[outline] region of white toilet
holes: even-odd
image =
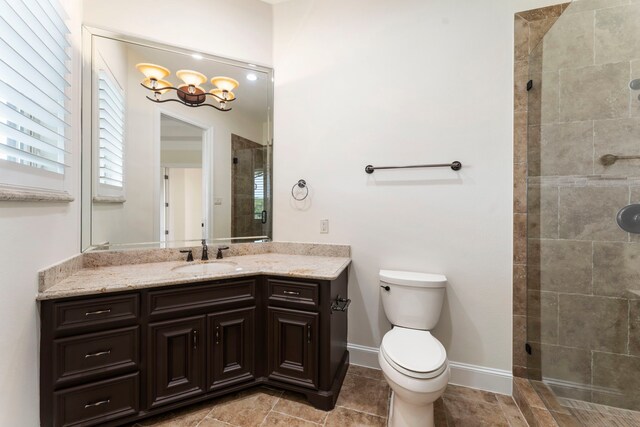
[[[450,372],[445,348],[429,331],[437,324],[443,304],[447,279],[444,275],[412,272],[380,270],[381,297],[386,316],[393,325],[393,329],[384,335],[378,357],[382,371],[393,392],[389,417],[389,427],[434,427],[433,404],[444,392],[449,380]]]

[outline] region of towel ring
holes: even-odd
[[[305,180],[304,179],[300,179],[292,188],[291,190],[291,194],[294,199],[298,201],[302,201],[304,200],[308,197],[309,191]],[[296,187],[298,187],[305,190],[304,196],[299,198],[295,195],[294,191]]]

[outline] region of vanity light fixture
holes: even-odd
[[[171,73],[168,69],[158,65],[147,63],[139,63],[135,67],[146,76],[141,85],[145,88],[154,92],[154,97],[145,97],[155,103],[178,102],[190,107],[197,107],[206,106],[214,108],[220,111],[231,111],[226,103],[234,101],[236,97],[232,90],[239,86],[238,81],[228,77],[219,76],[213,77],[210,81],[214,88],[207,92],[201,85],[207,83],[207,77],[198,71],[190,70],[178,70],[175,75],[184,82],[175,88],[169,81],[163,80]],[[177,98],[162,99],[162,95],[171,90],[176,91]],[[207,103],[207,96],[213,97],[213,103]]]

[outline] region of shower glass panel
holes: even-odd
[[[595,419],[609,420],[597,425],[640,425],[640,399],[640,234],[627,233],[618,226],[616,217],[620,209],[630,204],[640,203],[640,160],[602,156],[640,156],[640,92],[629,83],[640,76],[640,2],[578,0],[571,3],[531,53],[529,59],[531,86],[528,96],[527,199],[528,212],[527,339],[532,353],[528,357],[528,374],[543,398],[556,397],[558,422],[563,425],[560,414],[570,414],[582,425],[593,425]]]

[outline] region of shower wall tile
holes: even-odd
[[[544,291],[550,291],[591,294],[592,258],[592,242],[584,241],[558,240],[536,240],[530,239],[528,248],[529,260],[527,273],[529,290],[540,289]]]
[[[516,165],[514,168],[514,186],[513,191],[514,203],[513,207],[515,213],[527,213],[527,172],[526,167],[518,167],[521,165]]]
[[[550,18],[558,18],[562,13],[564,5],[569,4],[564,2],[564,4],[560,4],[519,12],[515,15],[522,18],[531,23],[532,22],[542,20],[546,20]]]
[[[528,21],[516,15],[514,23],[514,55],[515,61],[525,61],[528,59],[529,51],[529,25]]]
[[[640,356],[640,300],[636,299],[629,300],[629,354],[635,356]]]
[[[538,338],[538,342],[550,344],[557,344],[558,338],[558,293],[554,292],[538,291],[530,291],[528,294],[527,319],[527,331],[529,342]]]
[[[640,101],[639,97],[640,95],[640,91],[636,90],[629,90],[630,104],[630,117],[640,117]],[[631,75],[630,80],[636,79],[640,79],[640,60],[631,61]]]
[[[542,353],[542,369],[543,377],[556,379],[568,382],[587,385],[591,384],[591,351],[587,349],[583,349],[544,344],[541,349]]]
[[[541,172],[540,170],[541,164],[540,158],[541,156],[540,144],[541,140],[541,127],[538,123],[537,125],[529,125],[528,128],[527,151],[527,170],[530,177],[540,176]]]
[[[594,242],[594,249],[593,268],[594,266],[593,278],[594,294],[598,295],[616,297],[629,298],[631,295],[627,289],[636,289],[640,290],[640,244],[634,243]]]
[[[637,25],[640,20],[640,4],[632,4],[624,6],[599,10],[597,11],[595,21],[595,63],[599,64],[633,60],[640,58],[640,26]]]
[[[619,353],[626,353],[628,336],[628,312],[627,301],[622,299],[594,296],[567,294],[559,294],[559,344],[563,346]]]
[[[609,166],[603,166],[599,161],[600,157],[606,154],[623,155],[640,155],[640,118],[622,118],[624,119],[601,120],[594,121],[594,134],[595,174],[627,176],[638,176],[640,171],[640,160],[620,160]]]
[[[540,142],[534,141],[527,147],[531,163],[539,162],[539,166],[534,164],[533,169],[539,171],[540,175],[547,176],[590,175],[593,171],[593,126],[591,120],[582,122],[564,123],[542,125]]]
[[[544,19],[534,20],[529,22],[529,36],[530,50],[534,50],[537,46],[543,39],[546,34],[552,27],[559,17],[554,16],[553,15],[552,17],[542,18]]]
[[[628,4],[630,0],[574,0],[570,3],[570,7],[563,13],[569,14],[606,8],[614,7]]]
[[[559,71],[547,72],[539,74],[531,72],[530,77],[533,82],[532,89],[528,92],[529,102],[529,124],[554,123],[559,120]]]
[[[600,387],[611,390],[609,392],[596,390],[593,391],[593,402],[613,406],[636,410],[640,410],[640,377],[640,358],[636,357],[617,354],[594,352],[593,357],[593,386]]]
[[[630,197],[629,201],[636,204],[640,202],[640,182],[637,182],[630,184],[629,189]],[[640,234],[631,233],[629,236],[629,241],[632,242],[640,243]]]
[[[544,39],[544,56],[543,67],[544,71],[555,71],[566,68],[575,68],[593,65],[593,39],[595,12],[591,11],[581,13],[563,14],[558,20],[558,25],[553,26],[548,32]]]
[[[527,111],[528,102],[526,86],[529,79],[528,63],[525,61],[517,61],[514,65],[514,111],[516,112]]]
[[[527,151],[527,112],[519,112],[514,114],[514,164],[523,164],[526,171]]]
[[[590,186],[583,187],[568,187],[560,188],[559,201],[559,234],[561,239],[620,241],[628,240],[627,234],[619,228],[615,220],[618,210],[628,204],[628,188],[624,186],[604,186],[600,187]]]
[[[560,74],[560,121],[578,121],[614,118],[627,116],[629,112],[629,62],[618,62],[620,63],[606,64],[574,69],[561,69]]]
[[[529,238],[558,239],[558,186],[534,186],[532,185],[528,187],[527,195],[528,217],[528,234]]]
[[[526,269],[526,266],[522,265],[514,265],[513,274],[513,315],[526,315],[527,305]]]
[[[526,316],[515,315],[513,318],[513,355],[513,364],[520,366],[527,366],[525,347],[527,337],[526,322]]]
[[[527,214],[514,214],[514,231],[513,229],[514,241],[513,249],[514,255],[514,263],[519,264],[525,264],[527,261]]]

